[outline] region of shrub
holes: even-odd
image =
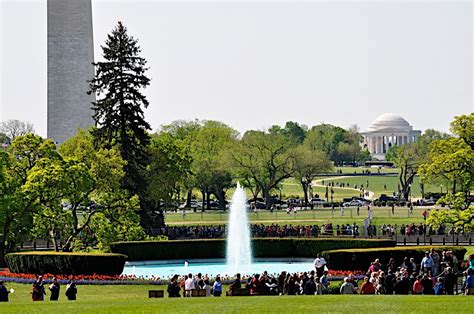
[[[162,241],[157,242],[153,241],[144,241],[116,242],[111,244],[111,252],[127,255],[129,260],[155,260],[178,259],[217,258],[225,258],[226,242],[224,239],[208,239],[206,240],[184,240]],[[314,257],[319,253],[326,250],[335,249],[339,249],[377,247],[395,246],[397,242],[389,240],[344,239],[317,239],[295,238],[291,239],[271,238],[257,238],[252,240],[253,257]]]
[[[61,275],[90,275],[94,274],[109,275],[117,275],[123,272],[124,267],[127,256],[120,254],[86,253],[75,253],[49,252],[32,252],[10,253],[6,255],[6,261],[11,272],[18,273],[44,274],[47,273]]]
[[[416,247],[402,247],[380,248],[353,249],[349,250],[345,249],[332,250],[323,252],[322,255],[326,260],[330,268],[336,270],[366,270],[374,260],[378,258],[382,264],[387,264],[390,258],[394,258],[397,265],[402,264],[404,257],[415,258],[415,262],[420,262],[423,257],[425,252],[433,248],[437,251],[447,250],[452,251],[461,262],[467,249],[460,247],[438,246],[418,246]]]

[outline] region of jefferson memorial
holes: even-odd
[[[409,143],[412,143],[416,141],[417,137],[421,135],[421,130],[413,130],[413,127],[404,118],[399,115],[391,113],[385,113],[376,118],[362,134],[364,138],[363,144],[369,151],[374,159],[381,160],[385,160],[385,154],[391,146],[397,146]]]

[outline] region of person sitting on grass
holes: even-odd
[[[168,292],[168,296],[169,298],[180,297],[180,288],[177,281],[178,281],[178,275],[175,274],[171,279],[168,285],[167,292]]]
[[[218,274],[213,285],[213,295],[216,297],[220,297],[222,294],[222,285],[221,280],[219,275]]]
[[[344,279],[344,283],[341,285],[340,289],[340,293],[343,294],[355,294],[357,290],[356,289],[349,281],[349,277],[345,277]]]
[[[375,292],[375,290],[374,286],[370,280],[369,282],[369,277],[365,276],[367,277],[364,277],[364,281],[361,285],[360,290],[360,294],[374,294]]]
[[[443,278],[439,277],[438,276],[437,281],[434,287],[434,291],[435,295],[444,295],[445,293],[445,288]]]
[[[228,291],[228,295],[233,296],[231,295],[235,295],[235,292],[241,288],[241,276],[239,272],[238,274],[237,272],[235,281],[230,285],[229,286]]]
[[[419,275],[416,278],[416,280],[413,285],[412,293],[415,295],[421,295],[423,292],[423,286],[421,281],[422,277],[423,276]]]

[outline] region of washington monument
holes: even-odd
[[[94,124],[92,117],[91,102],[95,100],[95,96],[86,94],[89,88],[87,81],[93,79],[94,71],[92,63],[94,59],[93,50],[93,37],[91,0],[47,0],[47,53],[48,57],[47,68],[48,81],[47,130],[47,137],[60,144],[76,133],[78,128],[88,128]]]

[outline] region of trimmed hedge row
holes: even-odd
[[[374,260],[378,258],[382,264],[387,264],[390,258],[394,258],[397,265],[401,264],[405,257],[414,258],[418,264],[424,256],[426,251],[430,250],[433,248],[437,251],[443,251],[447,250],[452,251],[460,261],[463,260],[466,249],[463,247],[437,246],[418,246],[416,247],[403,247],[381,248],[357,249],[346,250],[344,249],[333,250],[322,252],[322,256],[326,259],[330,269],[339,270],[366,270]]]
[[[111,252],[127,255],[130,261],[153,260],[182,259],[217,258],[225,258],[226,240],[222,239],[208,239],[206,240],[183,240],[161,241],[144,241],[116,242],[111,244]],[[320,252],[332,249],[362,248],[377,247],[394,247],[397,242],[390,240],[343,239],[293,239],[270,238],[256,238],[252,240],[253,257],[314,257]]]
[[[95,274],[106,275],[117,275],[123,272],[124,267],[127,256],[121,254],[77,253],[49,252],[22,252],[18,253],[8,253],[5,257],[8,267],[11,272],[18,273],[43,274],[68,275],[91,275]]]

